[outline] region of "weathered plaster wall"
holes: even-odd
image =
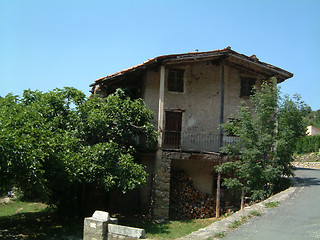
[[[158,116],[158,106],[159,102],[158,101],[159,95],[160,75],[160,68],[155,68],[157,69],[151,69],[145,72],[145,81],[142,92],[142,96],[145,101],[147,108],[154,112],[154,116],[153,123],[157,128]]]
[[[183,110],[182,123],[182,132],[204,133],[219,134],[218,126],[220,122],[221,86],[221,63],[212,63],[212,61],[195,61],[191,63],[169,64],[165,65],[164,107],[164,111],[175,110]],[[267,79],[268,77],[234,67],[226,63],[225,68],[225,82],[224,115],[224,121],[227,121],[229,116],[237,112],[241,99],[249,102],[249,98],[240,98],[241,77],[256,77],[258,88],[262,80]],[[160,75],[160,66],[145,70],[140,76],[143,80],[141,96],[145,101],[148,108],[154,112],[154,118],[153,122],[157,129],[158,117]],[[170,68],[175,69],[184,69],[184,93],[168,91],[168,73]],[[94,92],[103,94],[105,90],[102,86],[97,86]]]
[[[167,66],[166,72],[164,110],[173,110],[178,109],[183,110],[182,123],[182,131],[189,132],[194,132],[217,133],[217,127],[219,123],[220,110],[220,66],[212,65],[211,62],[198,62],[198,63],[182,65],[173,65]],[[169,68],[178,69],[184,69],[184,92],[182,93],[172,92],[168,91],[168,84],[167,77]]]
[[[209,62],[200,62],[195,64],[175,65],[166,66],[165,86],[164,97],[164,111],[176,110],[178,109],[183,111],[182,127],[182,131],[190,132],[200,132],[213,133],[217,132],[217,126],[219,122],[220,107],[220,67],[213,65]],[[157,123],[158,102],[160,78],[160,69],[151,69],[146,72],[146,80],[143,91],[143,96],[145,100],[147,107],[155,113],[154,123]],[[169,68],[185,70],[184,77],[184,92],[182,93],[168,91],[168,74]]]
[[[255,74],[242,71],[235,68],[227,65],[226,68],[226,73],[225,94],[225,100],[224,117],[224,121],[226,122],[230,116],[232,114],[236,114],[239,109],[240,101],[244,101],[249,105],[247,106],[252,107],[248,97],[244,98],[245,97],[240,97],[241,83],[241,77],[248,77],[255,78],[256,80],[256,86],[258,89],[261,85],[261,82],[266,78],[260,75]]]
[[[221,86],[221,65],[213,64],[209,61],[203,62],[203,61],[190,64],[166,65],[164,95],[164,111],[177,110],[183,110],[182,123],[182,132],[204,133],[211,134],[219,134],[218,127],[220,123]],[[230,114],[235,114],[238,109],[241,99],[249,102],[249,98],[240,98],[241,81],[240,76],[257,78],[257,84],[259,87],[262,77],[250,73],[246,73],[239,70],[226,64],[225,71],[225,88],[224,111],[224,121],[227,121]],[[160,68],[146,70],[145,81],[142,95],[145,100],[147,107],[155,113],[154,118],[154,123],[157,124],[158,102],[160,78]],[[184,93],[168,91],[168,73],[170,68],[175,69],[184,69]]]
[[[238,109],[241,100],[243,100],[240,96],[241,80],[239,76],[239,71],[229,66],[226,66],[226,72],[225,93],[225,100],[224,117],[224,121],[228,121],[227,120],[230,115],[231,114],[235,114]]]

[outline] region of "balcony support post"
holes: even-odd
[[[163,133],[164,111],[164,94],[165,72],[165,67],[163,64],[160,69],[160,83],[159,90],[158,121],[158,147],[155,156],[154,176],[153,183],[153,189],[152,198],[153,204],[152,208],[153,212],[153,218],[158,219],[162,219],[166,220],[169,219],[170,188],[171,166],[171,159],[167,157],[162,151],[163,145]]]
[[[162,149],[163,141],[163,131],[164,113],[164,92],[165,74],[165,67],[163,64],[160,69],[160,83],[159,90],[158,109],[158,149]]]
[[[221,92],[220,111],[220,123],[221,125],[224,121],[224,104],[225,84],[225,60],[222,60],[221,63]],[[221,190],[221,173],[222,172],[218,171],[217,182],[216,205],[216,216],[217,218],[220,217],[220,210]],[[223,145],[223,132],[224,131],[220,130],[219,141],[219,150]],[[221,165],[222,161],[221,162],[222,156],[220,156],[219,161],[219,166]]]

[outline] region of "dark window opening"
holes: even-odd
[[[243,97],[248,97],[254,93],[253,91],[253,87],[255,86],[256,79],[252,78],[241,78],[241,91],[240,96]]]
[[[183,78],[184,74],[184,70],[178,69],[169,69],[168,84],[168,91],[177,92],[183,92],[184,90],[184,83]]]
[[[164,148],[178,149],[180,148],[181,140],[181,134],[182,116],[182,112],[174,112],[168,111],[166,112],[165,121],[166,119],[165,125],[164,144]]]

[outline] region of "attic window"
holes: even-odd
[[[183,78],[184,74],[184,70],[180,69],[169,69],[168,82],[168,91],[177,92],[183,92],[184,90],[184,83]]]
[[[253,95],[253,88],[255,85],[256,79],[247,77],[245,78],[241,78],[241,88],[240,97],[248,97],[252,95]]]

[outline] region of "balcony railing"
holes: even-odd
[[[169,131],[165,131],[163,138],[163,149],[171,149],[189,151],[212,152],[220,152],[220,134],[198,133],[187,132]],[[237,141],[237,137],[231,136],[222,136],[222,146],[229,144],[234,145]]]

